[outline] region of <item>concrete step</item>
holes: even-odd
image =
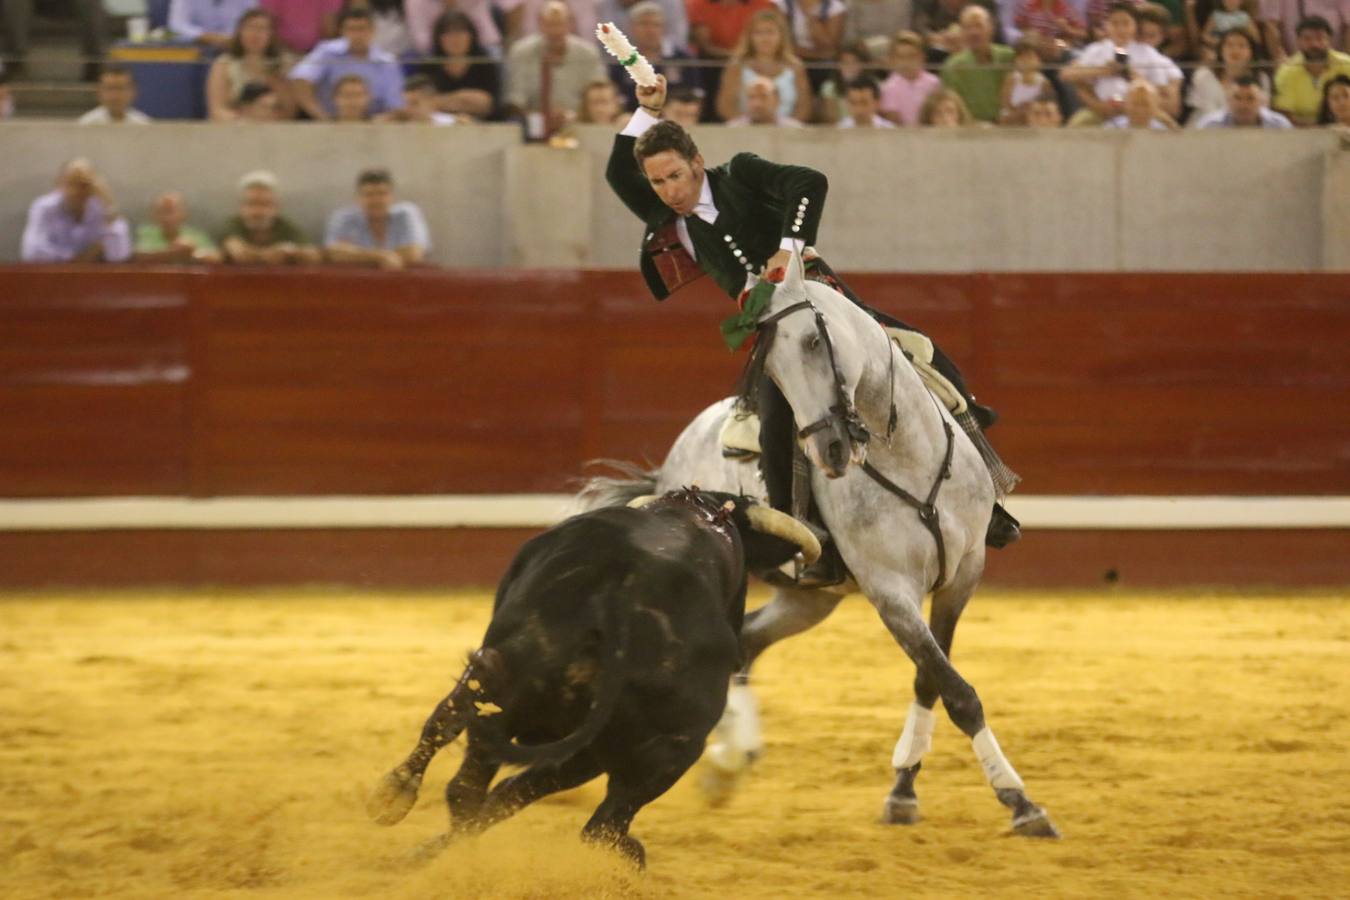
[[[94,85],[68,81],[20,81],[11,85],[11,92],[14,98],[16,118],[74,118],[95,107],[97,103]]]

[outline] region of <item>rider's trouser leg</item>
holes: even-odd
[[[777,510],[791,515],[792,491],[792,450],[795,439],[795,422],[791,408],[782,393],[768,376],[764,375],[758,389],[760,426],[760,465],[771,507]]]

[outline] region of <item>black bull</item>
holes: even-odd
[[[741,497],[688,490],[665,495],[641,509],[614,507],[577,515],[523,545],[499,586],[487,633],[455,688],[436,707],[411,755],[385,777],[369,801],[369,814],[382,825],[399,822],[413,805],[427,766],[435,753],[467,729],[469,737],[463,764],[446,789],[452,827],[427,849],[443,848],[456,835],[481,831],[545,795],[579,786],[605,772],[609,775],[606,797],[582,831],[583,839],[611,844],[642,865],[644,847],[627,833],[636,812],[668,790],[699,757],[724,708],[729,678],[740,664],[739,632],[744,615],[747,573],[780,566],[802,549],[812,553],[810,536],[783,530],[767,517],[782,516]],[[503,762],[530,767],[488,789]]]

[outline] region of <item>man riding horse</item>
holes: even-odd
[[[653,87],[636,87],[640,107],[616,139],[607,168],[607,179],[617,196],[647,225],[639,265],[649,288],[658,301],[706,273],[735,300],[763,276],[771,281],[789,262],[793,249],[814,245],[828,187],[825,175],[811,168],[773,163],[751,153],[739,153],[723,166],[708,168],[693,141],[679,124],[659,119],[666,98],[666,79],[658,77]],[[865,306],[818,256],[805,252],[811,259],[808,275],[826,282],[891,330],[901,332],[901,342],[918,369],[927,366],[950,385],[949,406],[984,455],[1001,494],[1012,488],[1016,478],[1001,465],[981,433],[998,419],[994,410],[976,403],[957,367],[944,353],[909,325]],[[766,376],[759,385],[761,469],[772,508],[790,513],[793,499],[792,449],[796,430],[791,409],[780,392]],[[815,566],[801,574],[803,586],[835,584],[845,576],[836,552],[827,552]],[[996,504],[986,543],[1003,547],[1019,537],[1018,522]]]

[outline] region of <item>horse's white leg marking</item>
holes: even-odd
[[[920,762],[924,755],[931,750],[933,733],[936,719],[933,711],[913,702],[910,707],[902,733],[895,747],[892,758],[892,766],[896,769],[906,769]]]
[[[1024,783],[1002,751],[991,729],[987,725],[973,737],[972,744],[978,759],[991,786],[996,790],[1008,789],[1023,790]]]
[[[726,707],[722,717],[713,733],[713,742],[709,744],[706,756],[713,765],[727,772],[738,772],[745,769],[762,751],[763,747],[757,699],[748,685],[738,678],[731,685],[728,691]]]

